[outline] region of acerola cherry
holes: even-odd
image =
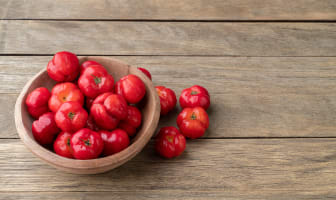
[[[152,77],[150,73],[147,69],[140,67],[137,68],[144,73],[151,81],[152,79]]]
[[[57,137],[54,143],[54,149],[55,153],[61,156],[69,158],[73,158],[73,154],[72,156],[73,151],[70,145],[70,141],[72,136],[72,134],[68,132],[61,132]]]
[[[79,73],[79,63],[78,59],[76,55],[70,52],[62,51],[64,52],[59,52],[55,54],[52,60],[48,63],[47,67],[47,71],[49,76],[56,81],[60,82],[64,82],[67,81],[67,82],[75,80],[77,76]]]
[[[128,103],[132,104],[136,104],[137,103],[145,96],[146,90],[145,85],[141,79],[135,75],[131,74],[130,74],[126,76],[125,76],[118,81],[115,86],[115,93],[116,93],[124,97]]]
[[[210,96],[207,90],[203,87],[198,85],[195,85],[191,87],[183,90],[179,99],[180,105],[183,108],[189,107],[191,108],[199,106],[204,108],[206,111],[210,105]]]
[[[104,147],[103,154],[107,156],[110,155],[117,153],[128,147],[130,143],[129,138],[127,134],[124,130],[120,129],[116,129],[110,132],[108,131],[100,131],[100,133],[101,137],[104,142]]]
[[[77,131],[85,126],[88,118],[88,114],[84,108],[77,102],[66,102],[61,105],[61,106],[56,113],[55,116],[56,123],[60,129],[61,128],[64,131],[70,132],[72,133]]]
[[[28,95],[26,99],[26,103],[28,111],[32,117],[36,118],[36,119],[40,117],[43,114],[49,111],[48,102],[51,95],[51,94],[48,89],[44,87],[39,87],[41,88],[37,88],[30,93]]]
[[[185,137],[181,134],[177,128],[173,127],[164,127],[162,128],[161,128],[156,138],[156,142],[155,146],[158,153],[162,156],[166,158],[171,158],[179,156],[184,150],[186,146],[186,141]]]
[[[209,125],[209,119],[207,114],[205,110],[201,107],[196,107],[194,108],[184,108],[177,118],[177,124],[180,129],[182,134],[187,137],[193,139],[201,137],[205,132]]]
[[[52,144],[54,138],[60,131],[60,130],[57,126],[55,120],[54,113],[50,112],[49,112],[40,116],[39,119],[34,121],[32,125],[32,132],[35,139],[39,144],[44,145]]]
[[[48,104],[51,111],[56,112],[59,108],[64,102],[74,101],[80,103],[78,104],[83,105],[84,101],[84,97],[80,90],[79,89],[75,84],[68,82],[64,82],[66,83],[60,83],[54,86],[51,93],[51,97],[49,100]]]
[[[96,158],[100,155],[103,150],[104,146],[104,143],[99,133],[96,132],[86,128],[84,128],[74,133],[70,141],[70,144],[73,150],[73,156],[77,159],[85,160],[88,159],[92,159]]]
[[[157,86],[155,87],[160,99],[161,111],[161,115],[165,115],[170,111],[175,108],[177,100],[174,91],[169,88],[167,88],[163,86]]]

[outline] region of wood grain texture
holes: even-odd
[[[5,0],[0,0],[0,19],[107,19],[111,20],[116,19],[125,19],[130,20],[135,19],[156,20],[154,19],[165,20],[336,20],[336,14],[335,12],[336,4],[334,0],[298,0],[294,1],[290,0],[214,0],[209,1],[205,0],[183,0],[185,1],[173,0],[168,1],[162,0],[144,0],[140,1],[134,0],[108,0],[104,1],[86,0],[74,0],[70,1],[62,0],[37,0],[33,1],[13,0],[9,1]]]
[[[216,139],[210,140],[201,139],[188,142],[186,151],[177,159],[167,160],[159,158],[154,152],[152,143],[145,148],[141,153],[128,163],[108,173],[97,175],[79,175],[65,174],[43,163],[26,150],[21,141],[17,140],[1,140],[0,151],[0,192],[8,192],[63,192],[77,191],[87,192],[109,192],[112,197],[116,193],[123,193],[124,197],[133,197],[137,191],[142,191],[144,196],[153,198],[163,195],[167,195],[177,198],[183,192],[196,194],[204,191],[213,197],[241,198],[250,196],[255,199],[259,197],[272,197],[296,199],[300,197],[315,197],[323,199],[336,197],[335,187],[336,177],[336,148],[336,139],[306,139],[251,139],[247,140],[235,139],[231,140]]]
[[[211,124],[205,136],[209,138],[228,137],[336,137],[336,131],[336,80],[336,58],[332,57],[290,58],[283,58],[277,57],[273,58],[261,57],[256,58],[240,57],[131,57],[116,57],[134,66],[142,66],[149,69],[153,76],[154,85],[164,85],[174,90],[178,97],[182,89],[197,84],[205,86],[210,91],[212,104],[209,111]],[[0,93],[6,93],[0,95],[0,105],[9,105],[0,107],[0,138],[17,138],[12,111],[18,93],[26,82],[45,66],[51,56],[39,56],[29,57],[8,56],[0,58]],[[171,125],[175,125],[175,120],[179,110],[177,109],[161,120],[159,127]]]
[[[159,191],[157,190],[140,190],[142,191],[112,192],[14,192],[0,192],[0,198],[8,200],[34,200],[38,199],[51,200],[57,200],[61,199],[72,200],[83,200],[90,199],[109,200],[112,198],[118,200],[127,200],[131,199],[144,200],[150,199],[173,200],[216,200],[220,199],[239,200],[243,199],[254,200],[270,200],[268,199],[277,200],[300,199],[310,200],[327,199],[331,200],[336,198],[336,195],[332,193],[322,195],[319,193],[314,194],[309,192],[292,192],[288,193],[282,192],[267,192],[260,194],[256,194],[255,192],[245,191],[238,194],[238,192],[222,191],[223,192],[211,191],[206,191],[170,190]]]
[[[336,56],[336,27],[334,23],[220,23],[184,22],[125,22],[91,21],[11,21],[5,20],[0,22],[0,54],[53,54],[58,51],[65,50],[87,55],[202,55],[237,56]]]

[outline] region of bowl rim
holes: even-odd
[[[47,72],[48,70],[44,69],[39,72],[26,83],[16,101],[14,115],[16,127],[19,136],[27,148],[34,154],[41,159],[54,166],[65,170],[67,169],[76,170],[93,170],[98,168],[102,169],[98,173],[106,171],[104,168],[113,166],[111,169],[119,166],[131,159],[144,148],[153,135],[158,124],[160,115],[160,101],[156,92],[149,95],[153,100],[154,112],[149,112],[148,121],[149,126],[140,128],[145,132],[140,138],[135,138],[131,145],[122,151],[112,155],[100,158],[85,160],[80,160],[67,158],[60,156],[37,143],[33,138],[28,135],[27,130],[24,125],[22,109],[25,107],[25,98],[28,92],[27,92],[30,87],[38,77]],[[79,58],[80,62],[87,60],[103,59],[106,60],[127,66],[128,73],[137,75],[145,84],[147,92],[149,88],[156,90],[152,82],[148,77],[135,67],[129,65],[119,60],[113,58],[97,56],[85,56]],[[148,129],[153,129],[154,131],[149,132]]]

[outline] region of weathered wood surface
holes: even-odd
[[[267,57],[250,58],[244,57],[151,57],[122,56],[117,58],[135,66],[144,66],[152,72],[154,85],[164,85],[173,89],[178,96],[183,88],[189,87],[194,84],[199,84],[207,87],[211,95],[212,104],[209,111],[211,124],[205,137],[209,138],[236,137],[336,137],[336,67],[336,57],[312,57],[308,58]],[[14,124],[13,109],[17,95],[28,80],[45,66],[51,56],[8,56],[0,58],[0,96],[0,105],[6,105],[0,107],[0,138],[18,138]],[[177,109],[172,113],[161,120],[160,126],[175,125],[175,119],[179,110]]]
[[[214,191],[204,191],[201,189],[197,191],[179,190],[167,190],[163,191],[153,190],[147,190],[120,192],[82,192],[84,191],[76,192],[3,192],[0,193],[0,197],[7,200],[33,200],[37,199],[52,200],[66,199],[67,200],[84,200],[88,199],[110,200],[111,198],[119,200],[127,200],[131,199],[144,200],[152,199],[171,200],[216,200],[220,199],[239,200],[243,199],[254,200],[281,200],[298,199],[311,200],[324,199],[332,200],[336,198],[335,193],[321,195],[320,191],[315,193],[307,192],[277,192],[275,191],[263,193],[244,191],[239,192],[225,191],[220,192]]]
[[[0,0],[0,80],[0,199],[154,199],[273,199],[277,200],[298,199],[336,199],[336,100],[336,25],[331,22],[336,20],[336,0],[273,0],[225,0],[221,1],[191,0],[180,1],[146,0],[142,1],[130,0],[83,1],[47,0],[26,1],[20,0]],[[175,90],[178,96],[183,88],[199,83],[210,90],[213,105],[209,111],[211,124],[203,140],[188,141],[186,152],[177,159],[165,160],[158,157],[153,149],[153,141],[134,159],[119,168],[108,173],[90,176],[65,174],[45,164],[29,152],[18,138],[14,125],[13,110],[16,98],[24,84],[45,65],[51,57],[38,55],[51,55],[60,50],[69,50],[81,55],[123,55],[118,58],[131,64],[148,68],[152,72],[155,85],[165,85]],[[175,125],[177,110],[161,121],[160,126]]]
[[[190,194],[189,199],[207,199],[208,194],[210,199],[223,198],[242,199],[263,199],[267,198],[276,199],[296,199],[300,198],[319,199],[336,198],[335,186],[336,180],[336,147],[336,139],[305,139],[242,139],[204,139],[188,141],[186,152],[179,158],[171,160],[160,159],[154,152],[152,142],[147,146],[144,151],[131,161],[124,165],[108,173],[97,175],[77,175],[65,174],[43,163],[34,156],[17,140],[1,140],[0,151],[0,195],[12,192],[21,195],[16,191],[30,193],[39,191],[48,192],[90,192],[107,199],[107,193],[112,197],[117,197],[121,199],[138,196],[141,200],[146,197],[151,198],[174,199],[186,197]],[[75,199],[84,196],[76,194]],[[196,198],[198,193],[205,193]],[[37,195],[45,196],[45,192]],[[69,193],[65,196],[73,197]],[[50,200],[55,198],[49,196]]]
[[[52,54],[61,50],[69,50],[78,54],[103,55],[206,55],[229,56],[336,56],[336,36],[334,23],[222,23],[216,22],[212,23],[198,22],[126,22],[92,21],[33,21],[29,20],[19,21],[11,21],[5,20],[0,22],[0,54]]]
[[[134,19],[143,20],[336,20],[336,2],[333,0],[280,0],[216,0],[182,0],[144,0],[140,1],[136,0],[109,0],[105,1],[87,0],[74,0],[70,1],[64,0],[36,0],[32,1],[14,0],[0,0],[0,19],[101,19],[114,20],[123,19],[130,20]]]

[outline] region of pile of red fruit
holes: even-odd
[[[43,87],[37,88],[27,95],[26,102],[28,111],[35,120],[32,125],[32,132],[36,141],[45,147],[52,147],[56,154],[69,158],[83,159],[92,159],[117,153],[128,147],[130,143],[130,138],[135,135],[142,122],[142,114],[136,106],[143,98],[146,92],[145,86],[141,79],[135,75],[130,74],[122,78],[114,84],[114,79],[101,64],[94,61],[86,61],[80,65],[76,55],[69,52],[57,52],[47,66],[47,70],[49,77],[58,82],[50,91]],[[183,90],[179,100],[182,108],[184,108],[177,118],[177,123],[180,131],[174,127],[165,127],[160,130],[156,142],[156,148],[160,155],[169,158],[180,155],[185,149],[186,142],[185,137],[194,139],[202,136],[209,125],[209,120],[206,111],[210,104],[210,98],[206,89],[200,86],[193,87]],[[157,85],[156,89],[160,97],[161,109],[161,114],[165,115],[176,106],[176,94],[170,89]],[[137,68],[140,70],[151,79],[151,75],[145,68]]]
[[[210,97],[208,91],[204,88],[198,85],[182,90],[179,100],[180,105],[183,109],[179,114],[176,121],[180,131],[176,128],[172,126],[168,127],[161,128],[157,136],[155,146],[158,153],[162,156],[168,158],[172,158],[180,155],[184,150],[186,146],[186,141],[185,137],[192,139],[198,138],[204,135],[205,132],[209,125],[209,120],[208,115],[206,111],[210,105]],[[161,113],[162,115],[166,114],[176,106],[176,96],[173,90],[166,88],[162,86],[156,86],[157,91],[160,98],[161,108]]]

